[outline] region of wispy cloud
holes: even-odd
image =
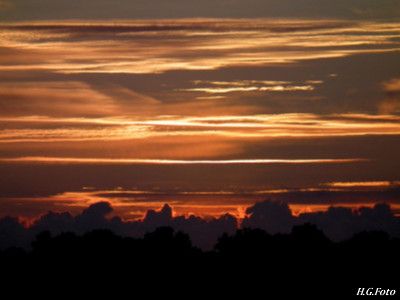
[[[343,159],[243,159],[221,160],[183,160],[161,159],[146,159],[100,158],[82,158],[60,157],[19,157],[15,158],[0,158],[0,162],[17,163],[27,163],[72,164],[141,164],[164,165],[218,165],[241,164],[332,164],[355,163],[369,161],[366,159],[357,158]]]
[[[294,63],[304,60],[341,57],[357,54],[396,51],[400,49],[400,45],[396,40],[399,36],[399,25],[394,23],[383,24],[335,22],[331,21],[306,21],[288,20],[280,22],[264,20],[251,21],[189,20],[145,22],[122,22],[109,25],[90,23],[61,23],[13,24],[1,26],[2,32],[0,39],[8,53],[0,61],[0,71],[44,70],[59,73],[159,73],[175,70],[210,70],[233,66],[256,66]],[[175,47],[177,39],[182,47]]]
[[[44,197],[2,199],[2,207],[20,212],[21,205],[31,207],[32,211],[26,211],[25,215],[32,218],[46,212],[48,206],[57,211],[75,211],[92,204],[99,202],[108,202],[113,206],[120,216],[127,220],[142,219],[148,209],[156,209],[167,202],[174,206],[175,214],[188,216],[194,214],[204,217],[217,217],[222,214],[229,213],[239,218],[244,218],[246,209],[251,204],[265,200],[266,198],[287,203],[296,215],[303,213],[318,212],[326,211],[331,207],[339,206],[354,209],[374,206],[376,201],[384,201],[391,204],[395,212],[399,213],[400,205],[398,199],[399,190],[390,191],[390,187],[385,186],[375,187],[370,191],[366,189],[360,190],[348,190],[334,189],[327,187],[311,187],[299,189],[289,189],[243,190],[239,189],[215,191],[209,191],[145,190],[117,188],[108,190],[104,189],[85,188],[81,190],[69,191]]]
[[[381,113],[392,114],[396,114],[400,112],[400,78],[394,78],[390,80],[382,83],[382,85],[383,89],[386,94],[386,96],[384,100],[379,103],[379,109]]]
[[[309,82],[301,84],[295,84],[291,82],[271,81],[243,80],[243,81],[221,82],[223,81],[196,81],[195,83],[196,87],[184,89],[181,89],[181,91],[193,92],[202,92],[208,94],[223,94],[239,92],[283,92],[306,91],[313,91],[315,88],[315,84],[320,84],[320,82]]]
[[[214,136],[223,138],[254,139],[267,139],[289,137],[299,137],[308,138],[373,135],[400,135],[400,117],[393,115],[380,115],[352,114],[330,115],[298,114],[273,114],[269,115],[244,115],[240,116],[230,115],[189,117],[169,116],[146,119],[118,118],[114,117],[98,118],[74,118],[52,117],[0,117],[0,125],[8,127],[0,130],[0,143],[35,142],[87,141],[94,140],[133,140],[166,137],[170,138],[187,136],[200,137],[207,137]]]
[[[44,196],[40,209],[61,206],[75,207],[109,199],[124,211],[124,216],[132,218],[166,200],[172,201],[180,212],[214,214],[225,212],[243,214],[243,206],[251,201],[268,198],[288,200],[298,211],[320,209],[337,202],[351,206],[364,201],[370,204],[379,199],[395,202],[398,197],[398,150],[400,134],[400,118],[398,112],[399,87],[397,65],[400,42],[399,23],[387,23],[317,20],[224,20],[183,20],[105,21],[72,21],[0,23],[0,163],[2,196],[10,200],[2,206],[19,210],[37,205],[38,195]],[[97,192],[73,192],[83,186],[97,186]],[[123,186],[124,190],[109,192],[115,186]],[[138,190],[129,190],[133,182]]]
[[[358,181],[360,182],[354,181],[350,181],[352,182],[333,182],[325,183],[324,185],[329,187],[336,188],[352,189],[353,190],[356,188],[377,189],[375,188],[396,188],[400,187],[400,182],[396,181]]]

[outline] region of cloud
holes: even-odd
[[[59,81],[39,82],[25,81],[23,82],[4,82],[0,83],[0,104],[2,107],[1,115],[14,117],[19,116],[38,116],[67,117],[65,116],[82,118],[89,117],[117,115],[131,111],[133,106],[136,113],[143,112],[143,106],[147,107],[158,103],[158,101],[152,98],[116,85],[106,84],[99,88],[93,87],[84,82],[70,81]],[[75,123],[67,118],[66,123],[71,122],[73,126],[80,122],[85,124],[85,120],[76,119]],[[47,122],[43,118],[42,121]]]
[[[194,92],[198,92],[208,94],[226,94],[242,92],[301,92],[312,91],[315,89],[315,85],[308,84],[312,82],[309,82],[297,85],[290,82],[268,81],[258,81],[254,80],[252,81],[234,81],[232,82],[214,81],[209,82],[205,81],[195,81],[196,87],[193,88],[183,89],[180,91]],[[318,84],[321,82],[314,82],[314,84]]]
[[[216,217],[228,213],[242,219],[246,214],[246,208],[252,203],[256,203],[265,199],[286,203],[295,216],[308,212],[326,211],[331,206],[340,206],[352,209],[362,206],[371,207],[377,202],[384,202],[390,204],[395,214],[400,216],[400,204],[399,200],[400,192],[399,186],[395,182],[385,185],[373,185],[367,182],[355,183],[340,183],[334,187],[328,184],[298,188],[282,188],[274,186],[262,189],[250,188],[248,183],[241,182],[233,186],[228,184],[213,186],[206,180],[211,175],[205,175],[204,185],[191,185],[187,187],[177,185],[179,188],[173,188],[171,183],[164,184],[160,187],[148,188],[149,179],[144,178],[144,187],[132,189],[121,187],[107,190],[90,187],[67,191],[57,191],[60,187],[48,189],[49,179],[42,183],[33,183],[37,190],[21,191],[21,184],[18,185],[18,189],[10,191],[4,188],[1,201],[1,217],[9,214],[30,222],[50,209],[56,211],[68,210],[75,214],[90,205],[100,202],[109,202],[121,218],[131,221],[141,219],[146,215],[148,210],[156,211],[163,203],[167,202],[174,206],[175,215],[196,215],[203,218]],[[129,187],[133,182],[139,184],[138,180],[127,178],[126,181]],[[116,184],[123,184],[124,179],[115,178]],[[77,177],[78,186],[87,181]],[[144,169],[140,174],[147,174]],[[131,170],[137,170],[137,166]],[[173,166],[176,170],[179,166]]]
[[[35,114],[40,111],[44,115],[62,116],[71,115],[85,115],[89,116],[104,115],[110,112],[116,111],[116,105],[111,99],[96,91],[91,89],[88,85],[78,82],[36,82],[0,83],[0,104],[2,107],[2,115],[24,115]]]
[[[188,233],[195,245],[207,249],[211,249],[223,233],[232,234],[237,230],[239,221],[231,215],[227,214],[214,218],[203,219],[192,215],[188,217],[180,216],[174,216],[172,208],[166,204],[159,210],[149,210],[143,220],[135,221],[124,221],[117,216],[113,216],[113,209],[108,202],[99,202],[90,206],[81,213],[75,216],[68,213],[59,213],[49,212],[38,219],[28,228],[24,228],[17,220],[8,217],[0,219],[0,246],[4,248],[12,246],[27,246],[32,238],[40,232],[47,230],[54,234],[59,234],[63,232],[70,232],[83,233],[96,229],[108,229],[122,236],[141,237],[159,227],[171,227],[176,230]],[[258,203],[250,207],[246,211],[248,215],[241,224],[241,228],[261,228],[270,233],[279,233],[290,232],[293,226],[306,223],[316,224],[330,238],[337,240],[347,239],[356,233],[365,230],[380,230],[385,231],[394,236],[399,236],[400,222],[399,218],[395,217],[389,206],[385,204],[377,204],[371,208],[361,207],[356,210],[340,207],[331,207],[326,212],[306,213],[294,216],[288,206],[283,203],[266,201]]]
[[[351,163],[364,162],[369,160],[359,158],[339,159],[259,159],[244,159],[222,160],[183,160],[161,159],[125,159],[91,158],[79,158],[57,157],[19,157],[15,158],[0,158],[0,162],[13,163],[32,163],[61,164],[109,164],[122,165],[126,164],[139,165],[143,164],[158,165],[227,165],[231,164],[235,165],[246,164],[295,164],[338,164]]]
[[[389,81],[383,83],[384,90],[389,93],[396,93],[394,94],[400,93],[400,78],[396,78]]]
[[[381,113],[388,114],[396,114],[400,112],[400,79],[398,78],[394,78],[388,81],[387,81],[382,84],[386,97],[384,100],[379,103],[379,110]]]
[[[10,247],[23,247],[27,246],[26,240],[29,240],[29,236],[27,234],[26,230],[22,224],[21,224],[17,218],[5,217],[0,219],[0,249],[6,249]]]
[[[399,187],[400,183],[400,182],[396,181],[392,182],[388,181],[368,181],[364,182],[332,182],[326,183],[323,185],[328,186],[334,188],[355,189],[353,188],[387,188],[391,187],[396,188],[394,187]]]
[[[84,21],[58,21],[30,22],[28,18],[21,23],[1,23],[0,76],[0,148],[1,190],[5,200],[0,204],[14,212],[36,215],[48,209],[59,211],[63,207],[76,214],[82,207],[103,199],[97,195],[73,194],[86,186],[109,190],[120,186],[127,190],[167,191],[162,197],[152,195],[151,206],[145,207],[150,195],[127,196],[112,200],[118,213],[130,220],[140,217],[146,209],[156,209],[161,202],[169,202],[176,193],[180,196],[180,203],[171,203],[179,212],[217,215],[224,211],[244,214],[245,196],[222,195],[224,199],[200,193],[214,192],[222,193],[261,192],[251,196],[251,203],[266,198],[291,201],[290,206],[296,213],[315,210],[339,203],[348,206],[362,203],[370,205],[374,199],[396,202],[397,192],[373,191],[369,188],[321,186],[325,183],[398,181],[399,118],[393,108],[376,111],[383,90],[386,99],[392,99],[396,89],[399,27],[398,23],[319,20],[222,20]],[[355,158],[362,158],[356,163],[336,163]],[[196,201],[190,201],[192,196],[179,194],[197,192]],[[326,163],[333,158],[335,163]]]
[[[298,222],[307,222],[315,224],[320,228],[331,238],[335,240],[340,240],[347,239],[356,233],[364,230],[375,231],[384,231],[394,236],[398,236],[400,227],[400,223],[399,219],[395,217],[389,206],[385,204],[377,204],[372,208],[360,208],[356,210],[352,210],[348,208],[333,207],[328,209],[325,213],[309,213],[303,214],[298,217]]]
[[[4,98],[5,116],[0,117],[0,126],[4,127],[0,134],[0,143],[38,143],[109,141],[137,140],[137,147],[147,141],[148,144],[168,141],[170,147],[178,147],[184,140],[189,146],[195,139],[201,144],[202,140],[213,139],[219,143],[207,146],[226,150],[230,148],[233,154],[243,139],[253,142],[266,139],[295,138],[349,137],[371,135],[400,135],[399,117],[395,115],[342,114],[338,115],[292,114],[241,115],[179,116],[141,116],[129,115],[136,107],[143,108],[147,105],[139,103],[133,97],[130,103],[122,103],[115,98],[109,98],[86,89],[81,95],[70,97],[62,93],[58,94],[48,93],[47,89],[41,90],[37,97],[33,94],[31,99],[28,95],[31,90],[27,89],[24,93]],[[10,117],[6,114],[19,114],[24,112],[31,115]],[[168,104],[159,104],[160,108],[165,107],[166,112],[171,109]],[[35,116],[40,113],[47,113],[55,117]],[[127,115],[122,117],[111,116],[122,112]],[[65,117],[61,114],[78,114],[74,117]],[[6,101],[15,97],[17,102]],[[97,114],[107,114],[103,117],[98,117]],[[78,117],[80,113],[88,116]]]
[[[49,213],[36,221],[29,230],[33,232],[39,232],[45,230],[49,230],[54,233],[58,233],[68,231],[83,233],[95,229],[109,229],[119,234],[135,237],[139,237],[160,227],[170,226],[176,230],[184,231],[190,234],[195,245],[210,249],[223,232],[233,233],[237,225],[235,218],[227,215],[207,220],[197,217],[191,216],[187,218],[182,216],[173,217],[172,212],[172,208],[167,204],[159,211],[153,210],[149,210],[146,214],[145,218],[141,221],[124,222],[118,217],[107,217],[114,209],[106,202],[100,202],[92,205],[81,213],[74,217],[68,214],[64,213],[59,214],[55,213]]]
[[[288,204],[284,203],[264,202],[260,202],[262,203],[257,203],[253,206],[249,207],[245,212],[251,217],[247,217],[243,220],[242,225],[243,227],[264,229],[266,231],[272,234],[279,233],[277,232],[284,233],[289,232],[293,226],[294,222],[293,216],[289,208]]]
[[[300,0],[296,1],[290,0],[250,0],[244,4],[241,0],[219,1],[205,0],[201,2],[178,0],[166,2],[161,0],[148,1],[140,0],[131,1],[127,0],[119,0],[115,6],[106,0],[87,0],[75,1],[61,0],[57,1],[43,0],[38,3],[27,0],[13,0],[17,9],[13,14],[1,16],[8,20],[19,20],[88,19],[111,19],[172,18],[207,17],[240,18],[250,17],[257,18],[267,17],[318,18],[379,19],[398,19],[399,0],[382,0],[378,2],[371,0],[338,0],[334,2],[327,0]]]
[[[8,10],[12,8],[13,7],[11,2],[7,0],[1,0],[0,3],[0,11]]]
[[[249,216],[244,219],[242,223],[242,227],[257,228],[261,228],[271,233],[284,232],[289,232],[293,225],[298,225],[306,223],[314,224],[326,234],[330,238],[334,240],[341,240],[348,239],[358,232],[365,230],[376,231],[384,231],[394,236],[399,236],[400,224],[399,218],[395,217],[388,204],[376,204],[373,208],[365,207],[355,209],[340,207],[330,207],[327,211],[323,212],[303,213],[298,216],[294,216],[286,203],[274,202],[267,201],[256,204],[248,209]]]
[[[291,65],[302,61],[344,57],[360,54],[393,52],[400,48],[394,39],[398,36],[398,23],[364,23],[312,20],[282,20],[278,21],[262,20],[165,20],[163,21],[140,21],[104,23],[97,22],[53,22],[8,24],[0,25],[3,32],[1,38],[4,54],[0,60],[0,71],[44,71],[63,74],[156,74],[179,70],[214,70],[230,67],[246,67],[284,65]],[[177,39],[182,47],[176,47]]]

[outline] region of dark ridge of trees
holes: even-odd
[[[25,228],[14,218],[0,218],[0,273],[10,282],[23,286],[32,281],[41,292],[52,286],[59,286],[63,293],[76,287],[90,288],[90,293],[101,294],[112,290],[111,299],[125,299],[126,296],[115,298],[116,291],[127,289],[134,295],[140,288],[147,296],[159,292],[173,298],[180,292],[186,300],[192,296],[255,299],[296,299],[300,297],[308,299],[313,295],[320,299],[343,299],[354,296],[358,287],[376,287],[389,288],[398,287],[398,271],[400,267],[400,219],[395,216],[388,205],[378,204],[371,208],[361,208],[354,212],[345,208],[331,208],[326,212],[304,214],[299,216],[293,216],[285,203],[261,202],[251,207],[239,230],[235,217],[226,215],[216,219],[206,220],[199,217],[173,217],[171,207],[165,205],[160,211],[149,211],[142,221],[125,222],[117,217],[107,217],[112,208],[108,203],[95,203],[76,216],[65,213],[47,213],[29,228]],[[8,286],[1,280],[0,287]],[[52,297],[59,295],[59,290]]]
[[[188,260],[202,254],[201,250],[193,246],[188,235],[181,232],[175,232],[171,227],[161,227],[150,233],[145,234],[143,238],[136,238],[124,237],[117,235],[109,230],[94,230],[82,235],[68,232],[53,237],[48,231],[40,233],[32,243],[32,249],[24,254],[26,259],[33,263],[42,263],[46,264],[53,262],[63,264],[67,263],[73,265],[77,263],[82,263],[93,265],[104,264],[105,267],[120,264],[140,266],[161,264],[170,260],[171,263],[177,260]],[[16,253],[22,255],[21,249],[14,248],[12,252]]]
[[[22,274],[31,281],[40,281],[43,285],[43,280],[58,284],[65,284],[71,281],[83,283],[88,281],[103,282],[104,286],[96,286],[94,291],[98,292],[111,284],[136,289],[146,288],[147,292],[160,289],[166,293],[172,289],[187,289],[199,296],[204,292],[220,293],[224,296],[230,295],[255,298],[260,292],[266,295],[280,295],[269,299],[280,299],[284,296],[323,296],[328,293],[330,297],[354,296],[356,288],[373,286],[393,288],[398,286],[400,239],[391,237],[383,231],[362,232],[345,241],[336,242],[329,239],[315,225],[305,224],[293,227],[290,233],[271,234],[261,229],[242,228],[233,234],[223,234],[211,251],[205,251],[192,245],[189,235],[168,227],[160,227],[141,238],[124,237],[116,234],[109,230],[96,230],[81,234],[67,232],[52,236],[50,232],[45,231],[37,235],[33,242],[30,250],[15,247],[0,251],[0,262],[1,270],[10,279],[21,281]]]
[[[33,240],[30,251],[19,247],[13,247],[0,251],[0,258],[3,262],[10,259],[26,257],[30,260],[43,260],[71,258],[76,259],[90,259],[97,256],[112,259],[136,260],[138,256],[148,259],[167,258],[197,258],[201,257],[247,259],[259,259],[263,257],[268,259],[273,255],[282,256],[289,255],[296,259],[304,255],[309,258],[323,254],[335,255],[327,258],[327,259],[342,255],[358,254],[356,260],[371,255],[371,261],[380,259],[385,260],[391,259],[394,254],[400,254],[400,239],[391,237],[384,231],[363,231],[344,241],[336,242],[331,240],[313,224],[307,223],[306,224],[294,226],[291,232],[286,234],[278,233],[273,235],[261,229],[242,228],[230,235],[225,233],[220,237],[212,250],[206,251],[194,246],[188,234],[175,230],[170,227],[160,227],[151,232],[145,234],[143,238],[122,237],[107,229],[92,230],[81,235],[70,232],[65,232],[54,236],[48,231],[43,231]],[[378,256],[385,253],[385,257]]]

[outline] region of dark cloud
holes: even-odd
[[[1,219],[0,220],[0,249],[5,249],[11,247],[21,247],[27,246],[26,241],[30,239],[28,238],[27,231],[19,221],[17,218],[6,217]]]
[[[378,2],[373,0],[340,0],[336,1],[322,0],[250,0],[245,2],[238,0],[228,0],[218,1],[206,0],[201,2],[180,0],[167,1],[159,0],[148,1],[142,0],[131,1],[127,0],[121,0],[111,3],[106,0],[65,0],[59,1],[43,0],[39,1],[19,0],[14,0],[12,13],[3,13],[3,17],[9,20],[22,19],[63,19],[124,18],[165,18],[188,17],[298,17],[331,18],[335,17],[344,18],[398,18],[398,12],[400,5],[399,0],[382,0]],[[8,6],[2,4],[0,8]]]
[[[400,195],[400,189],[396,188],[389,188],[387,189],[372,191],[353,191],[349,190],[337,191],[323,190],[323,189],[315,191],[310,190],[298,191],[287,191],[289,192],[275,195],[268,195],[269,198],[278,201],[282,201],[289,204],[322,205],[330,205],[351,204],[355,206],[362,204],[382,202],[395,203],[399,203]]]
[[[86,209],[81,213],[74,217],[69,213],[59,213],[49,212],[38,219],[28,230],[24,230],[22,226],[16,219],[8,218],[1,219],[0,231],[1,235],[5,239],[2,242],[4,246],[19,245],[27,245],[29,238],[43,231],[49,231],[55,234],[66,232],[84,233],[94,229],[108,229],[118,234],[125,236],[139,237],[160,227],[171,227],[177,230],[188,233],[191,237],[195,245],[205,248],[210,249],[224,232],[233,233],[237,227],[237,220],[232,216],[228,215],[224,215],[218,218],[203,219],[195,216],[185,217],[181,216],[177,217],[172,217],[172,208],[166,204],[160,211],[149,210],[142,221],[123,222],[117,215],[113,217],[109,216],[113,209],[108,202],[100,202],[92,205]]]
[[[321,213],[313,213],[303,214],[298,217],[297,222],[302,223],[306,222],[315,224],[320,228],[331,238],[335,240],[341,240],[349,238],[355,234],[364,230],[375,231],[384,231],[394,236],[399,236],[400,232],[400,222],[399,218],[396,218],[388,205],[384,204],[377,204],[372,208],[361,208],[356,210],[352,210],[348,208],[336,207],[329,208],[327,212]]]
[[[325,212],[304,213],[297,216],[293,216],[287,204],[278,202],[267,202],[258,203],[249,209],[250,216],[246,217],[243,221],[242,226],[252,228],[262,228],[272,233],[285,232],[289,232],[293,225],[300,225],[306,223],[314,224],[326,234],[330,239],[337,240],[342,240],[351,238],[355,234],[364,230],[373,231],[384,231],[395,237],[400,236],[400,219],[395,216],[389,205],[385,204],[376,204],[373,208],[366,207],[362,207],[358,209],[354,209],[342,207],[331,207]]]
[[[274,234],[279,232],[283,233],[285,232],[289,232],[293,226],[294,222],[293,216],[287,204],[282,202],[260,202],[249,208],[245,212],[251,216],[245,218],[242,223],[242,227],[257,228],[262,229],[270,233]]]
[[[167,203],[159,211],[149,210],[142,221],[124,221],[117,216],[110,215],[113,210],[109,202],[100,202],[92,205],[79,214],[73,217],[70,213],[59,213],[49,212],[37,220],[28,228],[24,228],[18,220],[7,217],[0,220],[0,245],[2,249],[13,246],[20,246],[27,247],[34,236],[43,231],[49,231],[53,234],[60,234],[64,232],[73,232],[81,234],[96,229],[107,229],[123,236],[140,237],[161,227],[169,227],[187,233],[195,245],[204,249],[211,249],[216,243],[219,237],[225,233],[231,235],[237,230],[239,222],[236,218],[228,214],[215,218],[206,219],[194,216],[187,217],[181,216],[174,217],[172,209]],[[389,205],[385,204],[377,204],[371,208],[363,207],[356,210],[342,207],[331,207],[326,212],[306,213],[294,216],[286,203],[264,201],[256,204],[247,210],[247,216],[240,226],[246,228],[264,229],[269,233],[287,233],[291,231],[293,226],[308,223],[314,224],[333,240],[342,240],[347,239],[357,233],[365,230],[374,231],[384,231],[395,237],[400,237],[400,220],[394,214]]]
[[[183,31],[192,32],[215,32],[228,33],[231,31],[239,32],[253,30],[275,33],[287,33],[303,31],[308,31],[337,28],[338,29],[353,25],[355,22],[347,21],[324,20],[294,21],[278,22],[262,20],[255,20],[252,22],[243,22],[243,20],[222,20],[211,19],[207,20],[195,19],[189,19],[187,20],[180,20],[130,21],[121,21],[114,23],[97,21],[92,23],[86,23],[78,21],[74,22],[56,22],[30,23],[0,24],[0,28],[6,30],[30,31],[39,32],[41,31],[59,33],[57,34],[68,33],[68,38],[64,38],[68,41],[83,38],[96,38],[96,34],[100,34],[102,39],[108,34],[113,35],[114,39],[119,39],[123,40],[130,37],[122,35],[119,36],[115,34],[165,31],[170,32],[179,32]],[[44,42],[54,40],[49,36],[39,36],[34,39]],[[63,40],[63,35],[58,40]],[[175,37],[172,33],[169,37]],[[144,38],[147,36],[138,36]]]
[[[132,218],[142,216],[143,211],[175,198],[182,207],[213,202],[214,209],[218,205],[247,205],[266,197],[289,204],[346,205],[372,204],[382,200],[396,205],[400,199],[398,189],[379,191],[311,191],[306,188],[319,188],[324,182],[398,180],[400,175],[398,119],[375,113],[399,113],[398,50],[398,30],[395,23],[305,20],[241,21],[176,20],[143,22],[94,22],[85,27],[85,18],[125,18],[214,16],[342,18],[384,20],[397,18],[399,1],[318,1],[241,1],[207,1],[194,4],[189,1],[116,1],[111,6],[110,1],[35,1],[17,0],[0,19],[26,21],[15,25],[3,24],[5,42],[12,38],[0,51],[0,63],[6,71],[1,72],[0,96],[1,115],[26,117],[40,115],[54,116],[57,123],[1,120],[1,157],[30,156],[81,157],[209,158],[331,158],[362,157],[371,161],[356,164],[288,166],[284,165],[190,166],[123,166],[24,164],[0,163],[1,214],[35,217],[49,210],[71,212],[46,214],[35,225],[37,231],[48,228],[61,232],[71,230],[83,232],[93,227],[110,228],[128,235],[142,234],[159,226],[171,226],[192,232],[198,245],[210,246],[221,232],[232,230],[237,220],[230,216],[207,220],[197,217],[174,217],[167,205],[160,211],[149,211],[143,222],[125,222],[118,218],[109,219],[110,209],[106,204],[95,206],[81,214],[79,210],[89,202],[64,195],[69,191],[81,191],[83,186],[93,186],[100,190],[133,189],[168,191],[162,195],[114,194],[108,196],[100,193],[94,196],[111,201],[126,197],[123,204],[115,208],[120,215],[123,209]],[[163,137],[132,139],[138,129],[107,124],[82,124],[75,120],[69,122],[58,117],[110,117],[132,115],[158,122],[157,117],[173,114],[213,116],[271,114],[286,114],[316,114],[314,120],[299,118],[299,128],[308,127],[305,137],[292,137],[299,129],[284,131],[291,137],[274,138],[267,133],[260,139],[207,135],[197,136],[205,129],[165,126],[149,131]],[[209,100],[195,98],[209,95],[203,92],[187,92],[200,80],[235,84],[257,80],[286,81],[296,85],[305,84],[308,80],[319,81],[314,90],[306,92],[262,92],[228,93],[227,99]],[[247,224],[273,231],[288,231],[299,219],[283,205],[257,205],[250,209]],[[339,238],[347,233],[332,220],[340,217],[353,228],[362,228],[361,223],[350,210],[346,209],[308,216]],[[178,195],[187,191],[219,191],[224,189],[238,193],[231,197]],[[252,195],[250,200],[240,190],[287,189],[286,193]],[[29,20],[50,19],[84,19],[73,24],[64,21],[29,24]],[[17,219],[8,219],[7,226],[15,227],[15,235],[30,233],[16,223]],[[151,61],[141,70],[136,67],[124,69],[124,64],[136,59],[140,62]],[[272,65],[254,64],[254,59],[274,58],[278,58]],[[74,74],[54,73],[66,65],[79,72]],[[295,125],[288,115],[282,115],[280,126]],[[251,64],[240,67],[234,62],[245,55]],[[317,131],[327,136],[312,137],[313,125],[321,123]],[[295,54],[294,61],[288,64],[277,62]],[[106,61],[115,64],[115,68],[101,70]],[[163,73],[147,73],[164,65]],[[341,129],[329,127],[330,123],[340,123]],[[328,136],[336,130],[346,136]],[[122,138],[127,140],[97,140],[103,138]],[[275,222],[275,214],[287,222]],[[79,73],[97,69],[98,74]],[[140,211],[135,205],[138,200],[142,201]],[[224,49],[234,46],[237,41],[236,50]]]

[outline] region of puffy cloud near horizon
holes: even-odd
[[[188,217],[180,216],[173,216],[172,208],[166,203],[160,210],[149,210],[143,219],[138,221],[124,221],[119,217],[111,214],[114,210],[108,202],[100,202],[93,204],[74,217],[69,212],[59,213],[50,212],[37,219],[29,228],[24,228],[18,219],[7,217],[0,219],[0,249],[15,246],[28,246],[33,237],[43,231],[49,231],[54,234],[59,234],[63,232],[73,232],[81,234],[96,229],[108,229],[122,236],[141,237],[157,228],[166,226],[189,234],[194,245],[206,249],[211,249],[224,232],[231,235],[239,228],[259,228],[273,234],[290,232],[293,226],[308,223],[317,225],[329,238],[337,241],[351,238],[354,234],[364,231],[384,231],[394,237],[400,237],[400,218],[394,215],[389,204],[377,204],[371,208],[361,207],[355,210],[342,207],[331,207],[325,212],[304,213],[295,217],[287,204],[279,202],[263,201],[255,204],[247,209],[247,215],[241,224],[234,216],[226,214],[216,218],[205,219],[192,215]]]
[[[390,205],[382,203],[375,204],[373,207],[362,207],[355,209],[340,207],[329,207],[327,211],[320,212],[302,213],[297,216],[293,215],[287,203],[266,201],[257,203],[247,210],[248,216],[242,221],[242,227],[256,228],[260,228],[272,233],[289,233],[293,226],[308,223],[314,224],[326,234],[332,240],[339,241],[351,238],[355,234],[364,231],[384,231],[393,236],[400,237],[400,218],[396,217],[391,209]]]

